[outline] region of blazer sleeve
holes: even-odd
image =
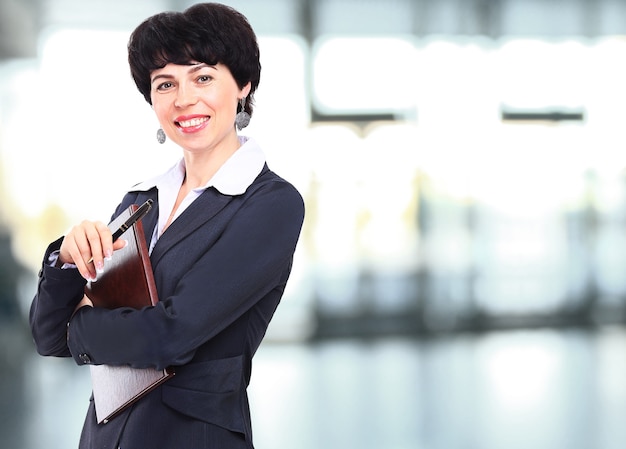
[[[60,248],[63,237],[51,244],[46,251],[39,274],[37,291],[30,308],[29,321],[34,342],[38,353],[47,356],[69,357],[70,353],[66,341],[66,335],[67,325],[77,305],[83,297],[86,282],[77,269],[62,269],[51,266],[48,262],[49,255]]]
[[[38,353],[45,356],[71,357],[71,354],[67,344],[67,327],[76,307],[83,297],[86,281],[80,274],[77,269],[63,269],[52,266],[48,261],[51,253],[60,249],[64,237],[62,237],[49,245],[45,253],[39,273],[37,291],[32,301],[29,316],[29,322],[34,342]],[[135,200],[136,195],[127,194],[112,216],[115,217]]]
[[[161,299],[156,306],[138,310],[123,308],[113,310],[83,307],[73,316],[68,329],[68,341],[71,352],[78,364],[90,363],[116,365],[126,364],[137,368],[150,367],[162,368],[172,365],[181,365],[191,360],[197,348],[218,334],[252,308],[261,299],[286,281],[304,217],[304,206],[301,196],[288,182],[274,181],[261,187],[245,201],[217,241],[191,268],[180,280],[171,296]]]

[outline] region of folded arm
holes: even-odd
[[[159,368],[186,363],[192,358],[197,348],[241,317],[269,294],[277,302],[291,267],[291,262],[302,223],[304,211],[301,196],[287,183],[272,183],[249,199],[239,210],[219,238],[189,269],[177,283],[173,295],[162,297],[157,305],[139,310],[124,308],[112,310],[83,307],[72,318],[69,328],[69,345],[77,364],[86,363],[118,365],[126,364],[139,368],[152,366]]]

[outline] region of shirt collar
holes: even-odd
[[[219,169],[207,184],[194,190],[198,191],[213,187],[223,194],[228,195],[238,195],[243,194],[256,178],[264,167],[265,161],[265,156],[262,150],[255,140],[244,136],[239,136],[240,147]],[[183,158],[166,172],[153,178],[140,183],[133,187],[130,191],[146,191],[155,187],[162,188],[176,184],[180,186],[185,175],[185,165]]]

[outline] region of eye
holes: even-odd
[[[200,75],[197,79],[198,82],[201,83],[207,83],[211,81],[212,79],[213,78],[209,75]]]
[[[157,85],[156,90],[159,91],[164,91],[170,89],[173,85],[174,84],[168,81],[169,82],[160,83],[162,84]]]

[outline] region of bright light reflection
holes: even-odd
[[[158,124],[149,106],[137,91],[130,77],[126,60],[127,33],[109,31],[65,30],[51,33],[43,40],[40,70],[36,85],[39,97],[36,103],[24,103],[13,115],[16,126],[8,131],[21,145],[15,143],[12,148],[22,147],[22,151],[13,151],[15,166],[32,166],[35,159],[41,172],[40,176],[13,178],[13,187],[19,204],[40,206],[31,208],[28,213],[35,215],[41,212],[42,203],[34,197],[42,195],[47,203],[60,205],[72,221],[87,218],[106,220],[126,189],[145,178],[156,170],[168,167],[160,159],[170,159],[166,151],[155,152],[151,149],[157,146],[154,136]],[[36,133],[32,129],[33,109],[45,120],[39,121]]]
[[[593,150],[593,157],[589,161],[589,165],[598,174],[609,178],[615,176],[621,178],[626,164],[626,153],[624,149],[623,128],[626,115],[626,90],[624,81],[626,77],[626,59],[620,56],[626,53],[626,37],[607,37],[596,42],[590,49],[589,64],[583,68],[586,81],[586,85],[590,86],[590,93],[586,107],[588,111],[587,130],[595,138],[588,143]]]
[[[442,138],[451,132],[455,133],[460,128],[471,126],[490,126],[499,123],[499,98],[494,88],[493,43],[487,39],[460,37],[433,38],[417,47],[417,67],[415,79],[412,81],[415,86],[417,102],[417,114],[420,127],[441,126]]]
[[[552,42],[536,39],[512,39],[504,42],[495,54],[497,71],[494,88],[498,89],[503,104],[516,108],[580,108],[586,104],[589,94],[590,83],[585,78],[592,68],[589,65],[589,46],[582,42],[574,40],[568,40],[560,42]]]
[[[355,166],[362,148],[362,141],[352,127],[340,125],[313,126],[303,140],[308,157],[305,162],[311,167],[314,195],[307,204],[307,216],[308,224],[311,228],[310,242],[312,251],[310,255],[314,266],[316,279],[315,286],[324,309],[351,313],[358,305],[358,267],[359,263],[358,246],[358,236],[360,232],[360,208],[357,200],[358,194]]]
[[[400,111],[415,107],[415,85],[416,67],[415,48],[412,42],[406,39],[387,37],[368,37],[354,38],[329,38],[321,40],[313,51],[313,94],[323,112],[355,112],[359,113]]]
[[[626,109],[626,62],[615,56],[626,50],[626,39],[604,39],[591,45],[581,39],[556,42],[522,39],[499,42],[445,38],[426,40],[419,45],[404,38],[328,38],[320,41],[311,54],[299,38],[261,38],[263,72],[254,119],[246,133],[260,139],[272,168],[298,186],[307,200],[307,221],[302,240],[308,262],[314,266],[332,307],[346,311],[357,305],[358,272],[364,262],[397,273],[418,260],[441,273],[477,271],[477,301],[491,311],[541,309],[563,301],[570,281],[564,272],[569,242],[563,228],[563,218],[589,201],[603,214],[617,214],[624,202],[623,170],[626,162],[620,128]],[[127,32],[87,30],[58,30],[43,36],[39,70],[29,70],[13,76],[15,104],[7,111],[2,138],[6,188],[27,217],[40,217],[50,203],[67,212],[70,223],[85,218],[106,219],[128,187],[167,168],[181,153],[170,143],[159,147],[154,137],[158,122],[130,79],[126,59]],[[417,122],[358,129],[348,124],[310,125],[307,64],[312,56],[314,92],[326,112],[344,113],[417,108]],[[572,124],[502,124],[497,118],[500,104],[522,108],[585,107],[587,122]],[[605,232],[598,240],[604,263],[619,267],[621,258],[605,256],[622,241]],[[623,290],[618,269],[604,269],[595,277],[616,296]],[[433,225],[427,240],[420,236],[416,221],[425,198]],[[468,226],[468,206],[475,206],[478,219]],[[385,54],[382,66],[375,57]]]
[[[389,271],[406,270],[417,266],[417,225],[419,185],[419,149],[412,145],[418,137],[417,127],[403,123],[374,126],[366,136],[363,148],[355,162],[357,168],[356,179],[359,189],[359,208],[362,217],[358,243],[360,247],[361,258],[377,271]]]
[[[535,343],[532,338],[525,338],[521,335],[511,337],[504,345],[502,340],[498,340],[498,344],[485,344],[483,355],[485,363],[485,378],[490,394],[499,406],[501,411],[520,412],[526,409],[541,410],[541,404],[545,404],[553,396],[555,388],[555,382],[558,378],[561,369],[558,352],[550,344],[546,344],[546,338]]]
[[[41,133],[33,131],[33,121],[39,126],[44,126],[40,120],[35,121],[33,112],[41,102],[40,77],[36,67],[16,71],[11,78],[11,91],[16,99],[11,104],[12,108],[3,112],[2,145],[2,149],[10,149],[0,153],[2,160],[2,188],[6,188],[12,197],[11,202],[19,205],[21,213],[34,215],[45,208],[48,201],[47,190],[36,189],[32,180],[45,179],[48,175],[46,161],[41,159],[45,154],[38,154],[42,151],[33,140]]]
[[[302,159],[308,157],[303,146],[298,143],[309,124],[310,117],[309,100],[306,94],[306,49],[303,40],[296,36],[262,36],[258,38],[261,55],[261,81],[258,89],[255,93],[255,109],[250,125],[241,133],[255,138],[260,144],[267,158],[269,167],[296,186],[305,197],[310,187],[311,169]]]

